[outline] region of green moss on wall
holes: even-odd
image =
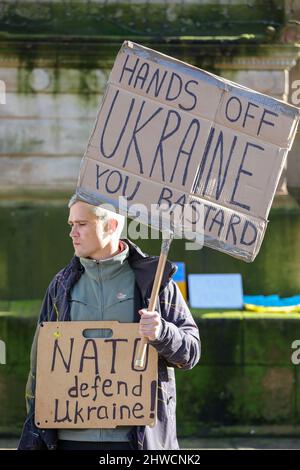
[[[6,343],[6,365],[0,365],[0,433],[7,434],[18,434],[21,430],[23,421],[26,415],[25,408],[25,386],[27,379],[29,368],[29,359],[31,344],[36,323],[36,318],[27,318],[8,316],[0,316],[0,338]]]
[[[55,273],[68,263],[73,254],[67,222],[68,211],[64,205],[51,205],[49,200],[48,204],[17,203],[0,207],[1,242],[0,249],[0,300],[10,300],[42,298],[46,288]],[[272,294],[276,293],[283,296],[288,295],[299,294],[300,290],[299,268],[300,264],[300,210],[275,211],[271,212],[270,220],[264,241],[260,252],[254,262],[249,264],[233,258],[226,254],[207,248],[197,251],[185,251],[185,240],[173,240],[169,256],[173,261],[185,261],[187,269],[187,274],[196,273],[242,273],[244,292],[248,294]],[[158,255],[160,250],[160,240],[137,240],[137,244],[148,253]]]
[[[284,6],[282,0],[273,1],[269,0],[264,2],[257,0],[247,2],[219,4],[214,2],[208,3],[167,3],[163,1],[158,3],[144,2],[91,2],[78,0],[65,2],[36,2],[18,2],[17,7],[9,1],[3,2],[0,30],[12,35],[25,34],[61,36],[119,36],[123,37],[134,36],[152,36],[156,37],[175,36],[237,36],[243,34],[266,34],[266,26],[271,25],[278,28],[284,23]]]
[[[223,434],[227,428],[231,433],[246,434],[253,428],[261,428],[261,433],[272,433],[276,435],[299,432],[300,403],[299,380],[300,366],[291,364],[291,341],[300,338],[300,314],[293,319],[286,316],[271,316],[269,320],[261,319],[259,314],[253,314],[251,318],[243,315],[237,315],[235,319],[223,319],[219,312],[218,317],[203,317],[197,319],[202,343],[202,355],[199,363],[192,369],[187,372],[176,368],[177,396],[177,427],[179,436]],[[9,309],[0,315],[0,338],[5,341],[7,349],[7,365],[0,365],[0,432],[19,433],[25,415],[24,392],[29,366],[29,354],[36,323],[39,301],[29,302],[17,301],[0,306]]]

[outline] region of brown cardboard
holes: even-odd
[[[35,410],[35,423],[40,428],[112,428],[122,425],[154,425],[156,418],[157,396],[157,351],[148,343],[144,370],[135,370],[134,361],[141,338],[138,332],[138,323],[121,323],[114,321],[100,322],[79,322],[45,322],[40,325],[37,349],[37,374]],[[83,337],[83,331],[93,329],[98,331],[91,337]],[[104,335],[99,329],[113,331],[111,336]]]
[[[81,171],[81,180],[80,193],[85,198],[101,194],[102,201],[114,206],[109,210],[119,209],[121,213],[128,214],[133,218],[146,224],[166,230],[170,228],[169,215],[172,210],[174,214],[175,234],[179,237],[183,236],[190,240],[194,240],[202,245],[204,236],[206,245],[222,251],[226,249],[233,256],[246,258],[255,255],[261,244],[267,222],[260,218],[247,216],[242,213],[217,204],[207,199],[188,195],[183,192],[134,175],[106,165],[94,159],[86,158]],[[183,213],[180,209],[182,203],[187,205],[187,211]],[[192,211],[188,210],[190,206],[194,207]],[[120,201],[120,195],[125,198]],[[202,222],[201,225],[198,220],[198,216]],[[160,206],[163,210],[159,211]],[[151,213],[151,219],[148,218]]]
[[[209,151],[206,152],[206,162],[202,165],[205,160],[201,161],[193,193],[229,208],[240,211],[253,217],[267,218],[272,200],[270,193],[274,194],[287,154],[287,149],[279,147],[252,137],[241,138],[237,131],[214,124],[214,131]]]
[[[177,109],[192,113],[196,116],[200,116],[210,121],[214,119],[224,90],[224,86],[219,86],[219,78],[213,76],[213,75],[153,50],[136,44],[127,42],[123,44],[113,67],[108,82],[118,87],[166,105],[170,105]],[[197,107],[194,106],[195,102],[195,95],[197,100]]]
[[[120,88],[132,91],[143,96],[191,113],[209,120],[218,122],[254,137],[260,137],[264,140],[284,147],[288,147],[293,136],[291,125],[297,113],[297,108],[274,98],[244,87],[238,84],[212,74],[148,48],[131,42],[125,42],[118,54],[109,78],[109,83],[114,84]],[[227,119],[225,110],[229,101],[228,116],[232,120]],[[269,120],[274,126],[264,122]],[[180,89],[181,93],[174,100]]]
[[[101,109],[101,115],[107,116],[107,119],[99,119],[88,144],[87,156],[98,159],[104,163],[152,180],[187,192],[191,192],[199,163],[199,156],[196,152],[192,153],[190,159],[184,152],[189,152],[195,144],[201,148],[205,146],[209,134],[211,123],[207,120],[195,120],[193,116],[186,112],[179,112],[170,106],[150,100],[126,91],[118,89],[114,85],[110,85]],[[164,137],[174,132],[170,137],[164,139]],[[138,132],[133,132],[136,127]],[[183,152],[180,152],[181,145]]]
[[[143,223],[151,225],[151,221],[147,218],[153,208],[153,217],[155,209],[157,209],[159,219],[159,207],[166,209],[160,212],[161,218],[162,228],[166,229],[170,229],[169,222],[169,215],[173,205],[173,201],[176,201],[186,193],[172,189],[172,198],[169,199],[170,191],[167,185],[164,186],[148,179],[128,172],[105,164],[89,157],[86,157],[81,171],[81,193],[87,194],[92,194],[96,197],[101,193],[102,201],[112,205],[125,215],[129,210],[132,215],[137,212],[135,208],[141,212],[145,207],[148,211],[143,211],[137,219],[142,221]],[[181,224],[181,211],[175,211],[175,224]],[[125,199],[124,204],[127,202],[128,209],[124,211],[124,207],[119,200],[120,196]],[[159,225],[153,224],[157,227]]]
[[[277,186],[288,152],[292,145],[300,115],[298,108],[216,76],[158,52],[130,42],[124,42],[113,66],[104,98],[82,162],[78,183],[78,190],[87,200],[110,201],[118,207],[118,196],[128,196],[130,183],[140,187],[128,201],[129,208],[136,203],[144,204],[147,208],[160,202],[162,193],[170,195],[167,202],[171,206],[179,208],[183,201],[189,205],[196,200],[203,201],[211,210],[210,215],[219,209],[224,227],[220,230],[208,229],[207,222],[197,239],[203,237],[206,245],[247,261],[253,261],[259,250],[267,224],[267,219]],[[242,235],[232,242],[224,235],[226,223],[231,223],[233,217],[241,222],[235,228],[243,234],[242,224],[248,227],[254,224],[258,233],[252,244],[246,244]],[[122,174],[123,182],[115,191],[108,191],[105,183],[99,184],[99,164],[107,174],[113,170],[116,181]],[[189,225],[189,220],[177,216],[176,221],[176,234],[183,236],[179,224]],[[161,218],[167,219],[166,211]],[[124,192],[125,179],[128,183]],[[153,224],[147,216],[148,223]]]
[[[293,124],[295,117],[294,109],[288,104],[270,97],[236,85],[231,85],[229,90],[224,93],[220,102],[216,116],[216,122],[236,130],[250,137],[250,136],[265,142],[269,142],[282,148],[289,148],[294,137],[294,129]]]
[[[205,246],[227,253],[234,257],[246,260],[246,261],[253,260],[260,248],[268,222],[259,218],[249,216],[237,211],[219,205],[202,198],[194,197],[190,197],[188,204],[193,206],[198,213],[203,208],[202,216],[204,221],[203,226]],[[203,235],[200,231],[195,231],[193,224],[186,223],[190,220],[184,217],[185,229],[185,235],[190,241],[195,234],[195,241],[201,244]]]

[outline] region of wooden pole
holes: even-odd
[[[174,233],[169,231],[168,238],[162,240],[161,250],[153,284],[150,300],[148,308],[148,311],[153,311],[155,308],[161,284],[162,277],[164,270],[168,254],[173,237]],[[137,355],[135,361],[135,367],[138,369],[143,369],[144,367],[145,358],[148,341],[146,337],[142,337],[138,347]]]

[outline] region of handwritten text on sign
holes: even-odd
[[[267,218],[288,150],[292,144],[299,115],[297,108],[220,78],[167,56],[135,44],[124,43],[115,62],[94,130],[91,136],[81,169],[78,190],[100,196],[103,200],[117,204],[118,197],[125,197],[130,204],[142,203],[168,206],[170,210],[192,204],[196,213],[195,199],[204,205],[212,214],[218,205],[222,213],[217,231],[210,228],[210,223],[203,227],[207,241],[214,240],[220,244],[219,249],[252,258],[257,254],[267,223]],[[184,223],[193,231],[198,230],[185,218]]]
[[[136,370],[134,364],[140,338],[137,324],[113,322],[45,322],[40,328],[38,340],[38,354],[35,422],[38,427],[63,428],[111,428],[121,425],[149,425],[155,423],[156,407],[157,373],[157,351],[148,344],[144,370]],[[112,330],[112,336],[103,338],[95,337],[84,338],[83,334],[84,330]]]

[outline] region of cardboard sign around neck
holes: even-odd
[[[42,428],[112,428],[123,425],[154,425],[156,418],[157,396],[157,369],[158,355],[154,347],[148,344],[144,370],[136,370],[134,364],[140,338],[138,331],[139,323],[120,323],[116,321],[71,321],[69,322],[46,322],[41,324],[38,337],[35,415],[35,424]]]

